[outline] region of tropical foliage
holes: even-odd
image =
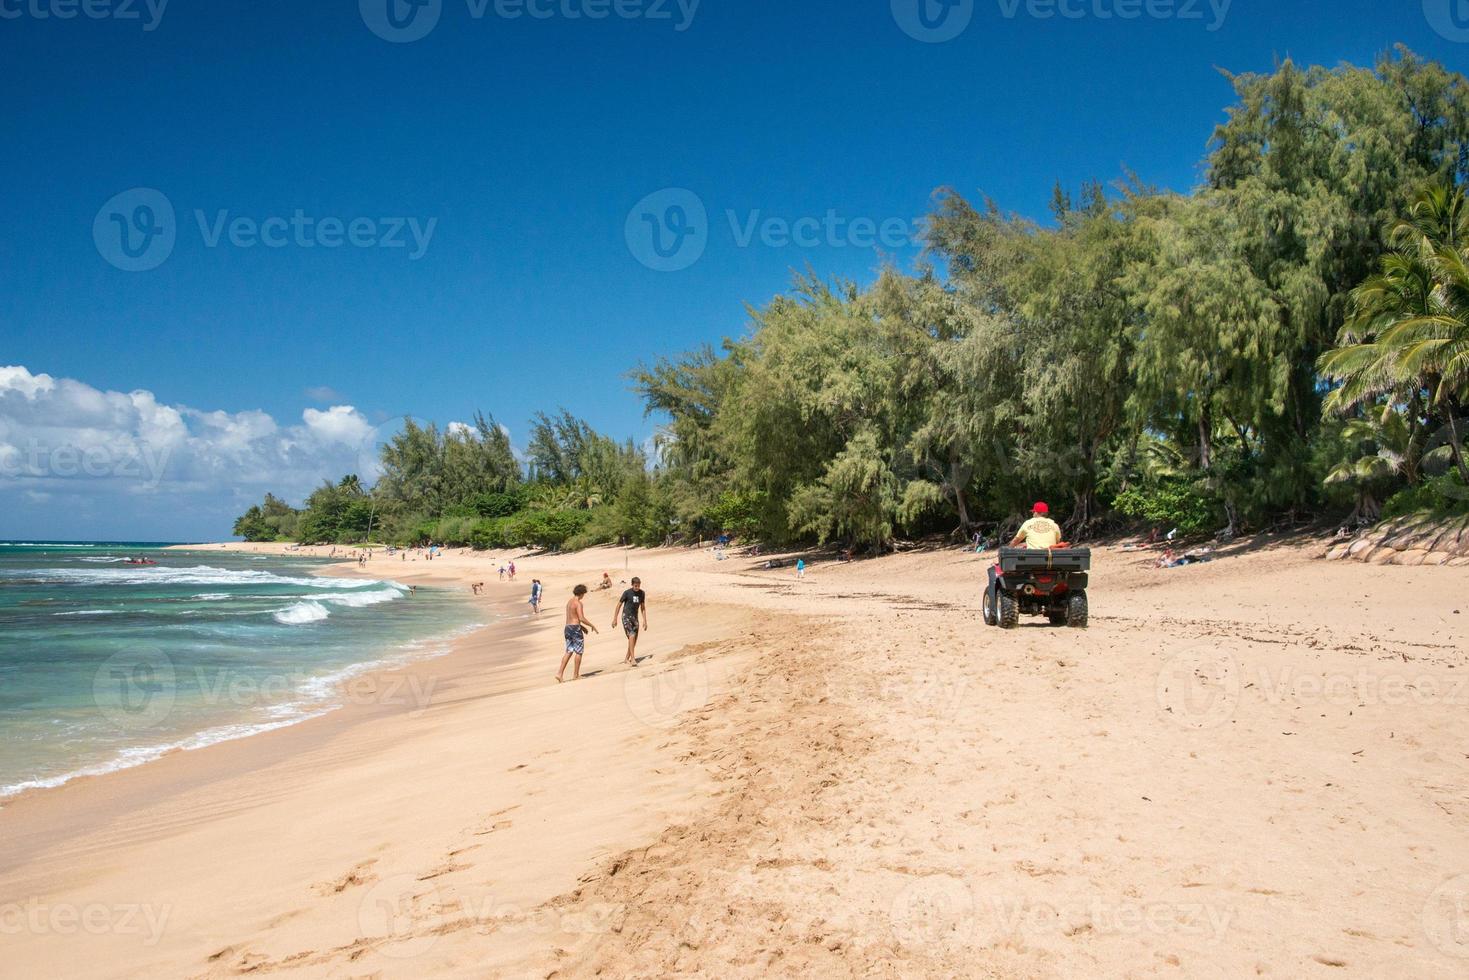
[[[1462,419],[1469,389],[1469,82],[1401,48],[1369,69],[1281,66],[1271,74],[1232,76],[1237,100],[1215,132],[1200,186],[1188,195],[1157,189],[1130,175],[1116,185],[1054,190],[1051,219],[1040,223],[940,190],[927,224],[927,255],[915,271],[884,268],[869,285],[799,273],[788,292],[753,310],[743,336],[636,367],[631,381],[660,425],[651,458],[565,414],[536,416],[522,461],[489,418],[448,433],[412,426],[383,449],[383,476],[368,491],[350,481],[320,488],[299,516],[271,498],[242,517],[236,533],[348,540],[377,531],[397,541],[572,547],[612,540],[648,544],[728,532],[777,542],[822,541],[883,548],[899,536],[970,533],[1014,526],[1036,498],[1048,499],[1075,533],[1118,518],[1224,534],[1326,515],[1362,522],[1407,506],[1462,507],[1469,494]]]

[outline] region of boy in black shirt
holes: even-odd
[[[614,609],[613,624],[615,629],[620,614],[622,625],[629,641],[625,664],[632,666],[638,666],[635,652],[640,632],[648,628],[647,601],[645,592],[641,588],[641,578],[634,577],[631,582],[632,587],[623,593]],[[641,613],[641,630],[639,620]]]

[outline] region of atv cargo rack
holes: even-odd
[[[1053,571],[1072,573],[1090,571],[1091,553],[1089,548],[1077,548],[1038,550],[1015,548],[1001,548],[999,555],[1001,572],[1007,574]]]

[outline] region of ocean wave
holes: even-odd
[[[78,611],[60,612],[53,615],[61,617],[95,616],[114,615],[118,611],[114,610],[82,610]]]
[[[118,556],[86,556],[78,559],[80,561],[90,563],[122,563],[127,561],[127,558]]]
[[[0,800],[31,790],[56,788],[79,778],[98,776],[146,764],[175,751],[193,751],[224,742],[233,741],[294,725],[336,710],[337,705],[314,705],[314,710],[299,712],[290,717],[254,724],[238,724],[215,727],[185,738],[158,745],[133,747],[122,750],[108,762],[52,777],[33,779],[11,784],[0,786]]]
[[[51,777],[33,779],[0,786],[0,801],[30,790],[57,788],[78,778],[97,776],[143,765],[175,751],[191,751],[288,727],[326,715],[343,707],[346,702],[340,698],[342,684],[353,678],[370,672],[400,667],[441,656],[451,651],[455,640],[486,628],[487,623],[473,622],[456,628],[443,635],[400,644],[396,655],[350,665],[326,674],[306,679],[296,692],[304,698],[271,706],[266,709],[267,721],[217,726],[187,737],[157,745],[132,747],[121,750],[108,762]]]
[[[284,625],[304,625],[325,620],[331,615],[326,607],[315,601],[304,601],[277,611],[273,614],[273,618],[278,622]]]
[[[101,543],[70,543],[20,542],[0,541],[0,547],[17,548],[28,548],[67,549],[76,550],[98,548],[109,548],[116,547],[116,545]]]
[[[339,589],[358,590],[368,588],[394,587],[406,592],[406,587],[392,581],[319,577],[284,576],[261,570],[231,570],[208,566],[168,567],[164,565],[118,569],[79,569],[57,568],[10,572],[7,577],[21,576],[40,583],[115,585],[208,585],[222,586],[251,584],[289,585],[318,589]]]
[[[378,590],[347,593],[338,593],[326,594],[315,597],[316,601],[321,601],[348,608],[362,608],[403,598],[404,592],[397,587],[389,586]]]
[[[348,608],[362,608],[396,600],[403,597],[405,592],[394,584],[377,589],[344,593],[306,594],[292,596],[233,593],[201,593],[190,597],[190,601],[201,602],[213,602],[255,600],[269,600],[280,601],[284,599],[308,600],[316,602],[325,602]]]

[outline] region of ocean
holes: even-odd
[[[325,559],[254,556],[229,552],[167,552],[158,544],[0,542],[0,800],[28,789],[58,786],[70,779],[142,764],[174,749],[190,749],[278,728],[329,712],[343,704],[342,682],[363,671],[445,653],[453,637],[481,625],[487,614],[458,594],[428,588],[410,589],[390,579],[390,562],[379,559],[385,577],[371,580],[316,576]],[[157,564],[128,564],[139,557]]]

